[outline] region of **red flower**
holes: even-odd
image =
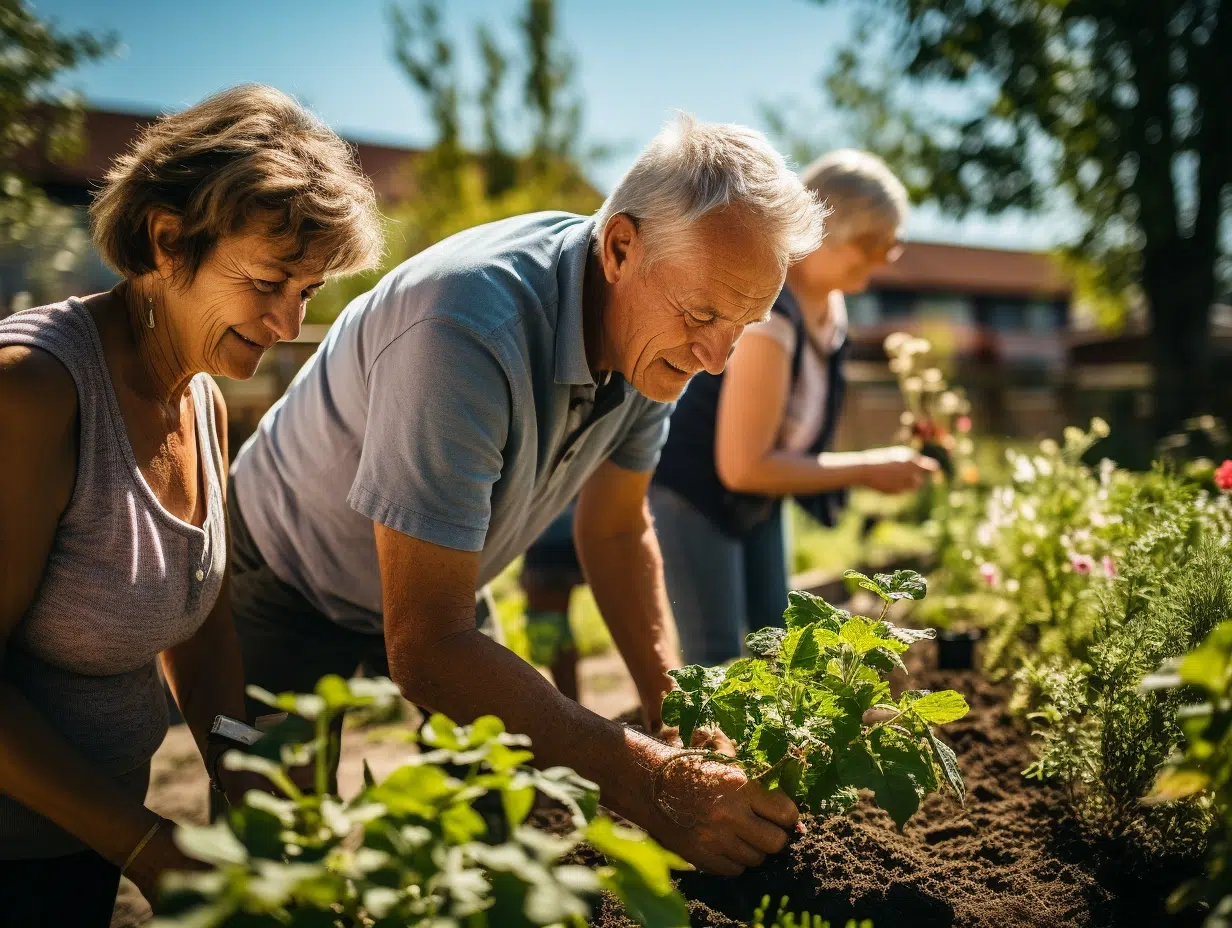
[[[967,433],[971,431],[972,426],[972,422],[969,416],[964,415],[957,418],[955,425],[958,432],[963,433]]]
[[[1232,491],[1232,459],[1224,461],[1215,471],[1214,479],[1217,487],[1224,491]]]

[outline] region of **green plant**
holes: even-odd
[[[748,635],[745,643],[752,655],[725,668],[691,665],[671,673],[680,687],[665,696],[662,715],[667,724],[678,725],[686,745],[698,727],[716,726],[738,746],[734,762],[769,788],[781,788],[798,803],[819,814],[842,812],[854,806],[859,788],[869,788],[900,829],[917,809],[922,799],[945,782],[962,801],[965,792],[954,752],[934,735],[930,725],[954,721],[966,715],[968,706],[960,693],[911,691],[894,701],[885,674],[903,666],[901,656],[912,643],[932,633],[898,628],[885,620],[891,606],[900,599],[921,600],[926,594],[926,581],[912,570],[868,577],[850,570],[843,576],[880,596],[883,606],[878,620],[853,615],[805,592],[791,592],[783,628],[768,627]],[[866,714],[875,711],[883,718],[865,722]]]
[[[1170,804],[1185,800],[1198,802],[1213,809],[1218,825],[1208,853],[1205,872],[1181,886],[1168,900],[1173,912],[1197,905],[1207,908],[1206,928],[1226,928],[1232,924],[1232,620],[1217,625],[1205,642],[1180,661],[1172,661],[1142,685],[1145,691],[1189,689],[1207,701],[1185,707],[1181,722],[1186,739],[1183,752],[1174,757],[1156,780],[1151,796],[1153,802]]]
[[[788,897],[784,896],[780,900],[772,921],[766,923],[766,917],[770,910],[770,898],[767,894],[762,899],[760,906],[755,910],[752,928],[830,928],[830,922],[824,920],[818,915],[810,915],[807,911],[799,914],[787,911]],[[851,919],[846,922],[845,928],[873,928],[873,923],[869,920],[858,921]]]
[[[499,719],[487,715],[460,727],[441,714],[431,716],[420,734],[423,750],[378,783],[365,768],[365,788],[349,802],[328,792],[328,771],[336,756],[335,719],[349,710],[380,708],[399,698],[397,689],[389,680],[351,680],[323,677],[313,694],[274,695],[250,687],[252,695],[290,714],[251,754],[227,754],[225,765],[265,775],[281,795],[251,791],[223,823],[177,831],[177,841],[185,854],[213,865],[212,871],[171,874],[165,882],[159,926],[390,928],[397,926],[582,926],[603,889],[617,894],[633,919],[646,926],[687,926],[687,909],[670,882],[670,869],[688,866],[644,835],[597,815],[598,788],[567,768],[532,769],[527,737],[507,733]],[[547,834],[525,825],[539,792],[566,807],[573,823],[566,835]],[[584,840],[607,857],[607,864],[594,870],[569,861],[569,854]],[[312,765],[316,791],[301,790],[292,779],[292,768]]]

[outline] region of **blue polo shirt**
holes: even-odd
[[[232,472],[237,499],[254,541],[274,573],[337,623],[367,633],[382,629],[381,591],[372,522],[441,546],[482,553],[479,584],[486,583],[522,553],[578,492],[589,475],[605,460],[632,471],[653,471],[667,434],[671,406],[641,396],[616,374],[597,384],[588,366],[583,336],[582,293],[594,220],[565,213],[536,213],[481,226],[453,236],[406,261],[345,309],[320,347],[237,455]]]

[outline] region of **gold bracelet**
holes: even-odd
[[[162,826],[165,820],[160,817],[150,828],[134,848],[120,869],[121,874],[125,873],[141,852],[147,845]]]

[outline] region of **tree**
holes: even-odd
[[[1080,236],[1068,246],[1072,255],[1096,269],[1103,289],[1122,293],[1135,289],[1145,298],[1155,356],[1155,429],[1159,437],[1204,408],[1211,385],[1210,307],[1229,286],[1229,256],[1220,229],[1232,219],[1232,4],[1225,0],[860,0],[854,38],[842,49],[825,80],[833,101],[850,117],[860,143],[886,156],[901,174],[915,200],[932,200],[951,213],[1044,208],[1060,193],[1081,222]]]
[[[57,275],[70,269],[87,241],[72,209],[57,206],[27,180],[21,168],[23,157],[37,151],[56,161],[67,161],[80,154],[82,143],[82,106],[77,98],[55,88],[64,73],[107,54],[114,45],[114,38],[95,36],[85,32],[61,33],[54,25],[40,20],[23,0],[0,0],[0,246],[22,246],[29,250],[28,278],[49,288]]]
[[[415,0],[414,4],[392,5],[389,11],[395,54],[411,85],[425,97],[436,135],[433,146],[407,166],[414,176],[415,198],[392,209],[386,261],[382,269],[331,283],[308,306],[311,321],[331,321],[352,297],[367,290],[384,271],[445,237],[472,226],[528,212],[554,209],[591,214],[603,200],[583,174],[583,164],[599,151],[583,151],[580,142],[581,106],[573,89],[572,63],[560,46],[553,0],[529,0],[517,30],[522,46],[520,57],[504,50],[488,27],[478,26],[475,35],[484,72],[475,98],[482,143],[470,152],[462,142],[465,110],[471,99],[462,88],[456,74],[457,46],[445,33],[438,0]],[[520,108],[506,105],[506,81],[519,68],[525,73]],[[520,152],[512,147],[512,139],[523,125],[531,127]]]

